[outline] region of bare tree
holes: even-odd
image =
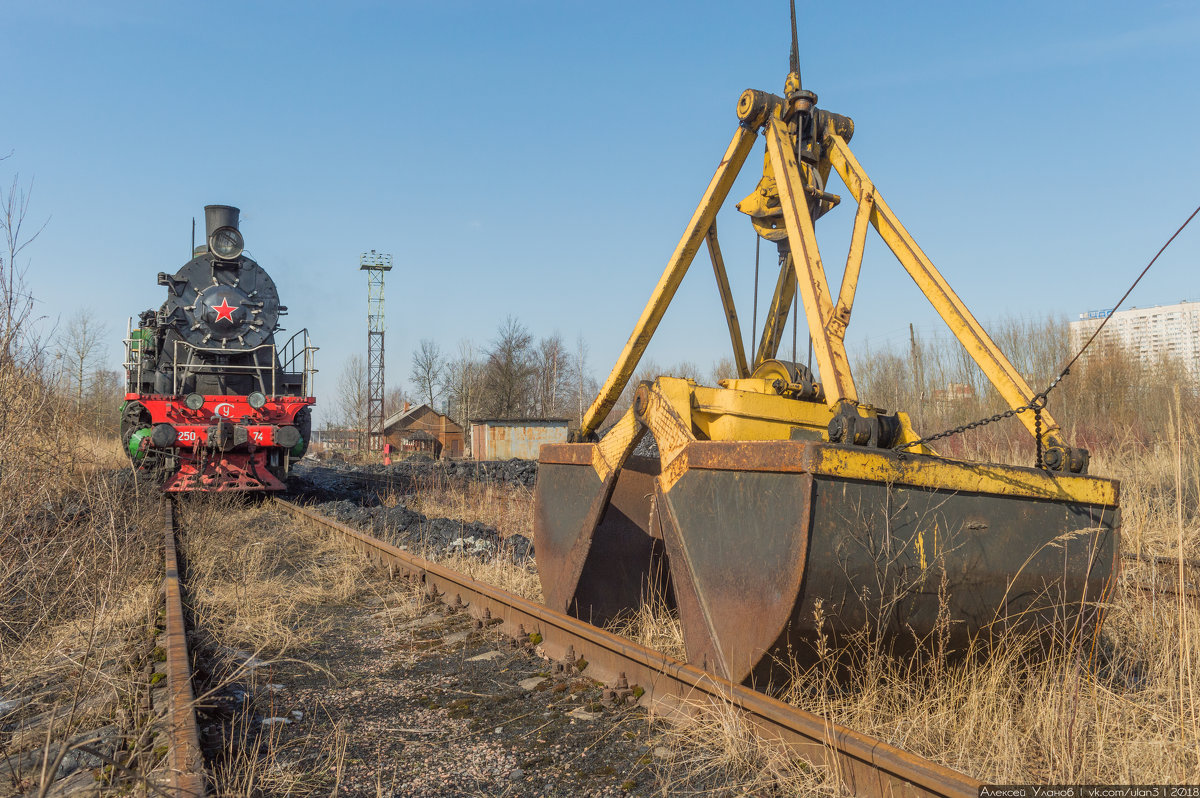
[[[710,382],[714,387],[722,380],[736,378],[738,375],[736,365],[730,356],[724,356],[714,361],[709,377]]]
[[[448,363],[446,370],[445,388],[448,394],[449,405],[448,412],[464,429],[465,442],[469,447],[469,422],[476,411],[483,388],[482,383],[484,368],[477,357],[473,343],[465,339],[459,342],[457,357]]]
[[[575,358],[576,394],[578,413],[578,424],[581,428],[586,407],[585,402],[585,396],[594,394],[598,391],[590,390],[591,385],[585,385],[586,366],[588,351],[588,346],[581,331],[577,336]],[[586,398],[587,406],[590,406],[591,398]]]
[[[345,362],[339,378],[339,406],[341,421],[347,430],[353,431],[356,443],[356,448],[360,451],[366,451],[367,425],[367,406],[368,390],[366,365],[363,356],[356,354],[348,358]]]
[[[402,387],[398,386],[387,390],[384,399],[384,415],[385,419],[401,411],[406,400],[406,395]]]
[[[560,333],[556,331],[552,336],[542,339],[533,355],[533,360],[535,371],[535,410],[541,417],[552,417],[562,412],[562,407],[571,383],[571,357],[565,346]]]
[[[28,322],[33,309],[33,299],[26,286],[25,276],[28,269],[28,263],[23,267],[18,264],[19,255],[42,233],[49,220],[31,234],[24,229],[32,195],[33,182],[22,188],[18,175],[14,175],[11,185],[6,189],[0,187],[0,231],[4,233],[3,249],[0,253],[0,360],[13,357],[23,326]]]
[[[424,338],[419,341],[419,348],[413,352],[412,368],[410,378],[416,386],[422,397],[427,399],[429,406],[433,409],[436,396],[442,392],[442,382],[446,364],[445,358],[436,342],[430,339]]]
[[[119,426],[121,402],[125,391],[125,376],[123,371],[99,368],[93,371],[88,380],[88,391],[84,398],[84,407],[88,418],[99,432],[106,431],[115,432]]]
[[[57,354],[63,364],[67,383],[73,392],[77,412],[81,412],[88,381],[94,371],[103,360],[105,355],[104,339],[107,335],[106,325],[96,322],[90,309],[85,308],[78,311],[58,336]]]
[[[496,338],[487,353],[485,372],[485,400],[483,407],[488,413],[500,418],[519,418],[528,414],[531,404],[531,383],[535,374],[532,347],[532,336],[518,320],[510,316],[499,327]]]

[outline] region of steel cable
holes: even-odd
[[[1083,354],[1091,345],[1112,316],[1126,300],[1162,254],[1200,212],[1199,205],[1170,237],[1155,254],[1085,343],[1044,390],[1036,394],[1024,405],[926,437],[913,441],[896,445],[893,450],[901,451],[984,426],[1031,409],[1035,413],[1036,445],[1036,467],[1043,468],[1043,446],[1040,433],[1041,429],[1041,411],[1046,407],[1048,394],[1069,374],[1070,370]]]

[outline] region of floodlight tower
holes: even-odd
[[[381,451],[383,442],[385,353],[384,291],[384,273],[392,269],[392,256],[371,251],[360,256],[360,270],[368,272],[368,344],[367,367],[367,442],[369,451]]]

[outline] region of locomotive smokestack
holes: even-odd
[[[228,226],[237,229],[239,225],[239,218],[240,210],[236,207],[225,205],[205,205],[206,242],[210,239],[214,232],[221,227]]]

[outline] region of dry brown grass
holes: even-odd
[[[180,501],[181,551],[186,567],[193,626],[201,631],[204,652],[214,670],[211,689],[218,690],[235,681],[260,698],[232,720],[227,747],[215,761],[212,776],[219,796],[326,794],[345,764],[347,737],[340,729],[333,735],[283,734],[283,724],[264,726],[252,722],[255,712],[273,716],[269,683],[274,669],[286,661],[294,668],[324,669],[317,663],[305,663],[305,657],[336,622],[328,607],[362,601],[379,589],[370,565],[335,539],[306,524],[297,524],[291,516],[253,497],[219,494],[190,496]],[[388,593],[388,599],[402,604],[404,598]],[[255,667],[245,666],[251,656]]]
[[[433,559],[457,572],[520,596],[534,602],[541,603],[543,598],[540,581],[535,568],[530,564],[519,564],[502,554],[486,557],[481,557],[455,552]]]
[[[0,699],[34,698],[20,713],[17,728],[0,737],[0,756],[34,748],[53,740],[64,740],[115,721],[128,746],[134,746],[139,733],[132,726],[142,677],[133,668],[150,647],[145,633],[163,576],[154,496],[146,495],[123,469],[126,464],[115,456],[120,444],[95,433],[92,420],[75,413],[73,404],[62,399],[43,377],[36,354],[0,358]],[[23,776],[24,784],[4,784],[11,789],[48,788],[55,763],[48,758]]]
[[[181,552],[186,563],[191,612],[195,623],[219,646],[256,652],[268,657],[301,655],[319,635],[322,624],[313,620],[323,606],[348,601],[370,589],[369,565],[348,553],[332,539],[297,526],[288,515],[250,498],[229,494],[187,496],[179,505],[182,536]]]
[[[468,522],[480,522],[498,529],[504,538],[515,533],[533,539],[533,491],[523,486],[484,480],[472,480],[461,477],[449,478],[435,472],[416,481],[409,507],[431,518],[445,517]]]
[[[666,599],[656,592],[652,595],[632,613],[616,619],[608,626],[609,630],[648,648],[658,651],[682,661],[686,661],[686,652],[684,648],[681,624],[678,611],[668,606]]]
[[[219,760],[213,769],[212,778],[216,788],[216,796],[305,795],[336,794],[345,763],[348,735],[339,725],[331,735],[291,735],[285,740],[283,723],[262,727],[251,723],[251,710],[235,719],[231,736],[234,742],[228,755]]]
[[[462,478],[450,479],[438,474],[417,481],[411,494],[405,497],[407,507],[430,518],[448,518],[466,523],[480,522],[497,529],[502,537],[520,533],[532,541],[533,498],[531,489],[502,483],[478,482]],[[480,557],[456,551],[441,555],[430,550],[415,550],[414,554],[442,564],[458,572],[536,602],[542,601],[540,580],[532,563],[515,563],[502,552],[490,557]],[[394,506],[402,499],[397,493],[386,493],[379,498],[385,506]]]

